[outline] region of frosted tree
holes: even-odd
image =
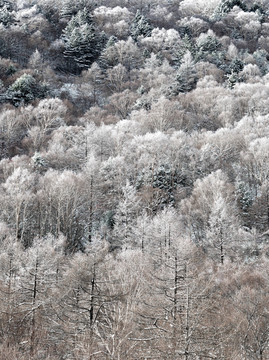
[[[173,29],[169,29],[167,30],[163,28],[161,29],[157,28],[154,28],[151,33],[151,36],[148,36],[141,39],[141,44],[146,45],[149,52],[157,53],[164,52],[162,53],[167,52],[168,53],[170,49],[172,49],[179,43],[181,43],[180,37],[179,33],[175,30]]]
[[[181,220],[185,222],[186,230],[190,235],[194,242],[202,248],[207,253],[218,262],[223,263],[224,257],[232,258],[240,253],[235,251],[240,244],[236,244],[236,233],[239,228],[237,217],[237,211],[236,202],[233,193],[233,186],[229,183],[226,175],[220,169],[201,180],[197,180],[194,185],[194,189],[191,198],[182,201],[182,210],[184,214],[188,213],[187,218]]]
[[[84,239],[85,243],[90,243],[93,241],[99,218],[104,210],[101,205],[102,201],[102,192],[100,192],[101,187],[101,180],[99,176],[100,167],[100,163],[92,154],[87,154],[87,161],[84,167],[83,171],[85,178],[85,188],[82,189],[85,195],[85,202],[82,207],[80,211],[87,214],[82,220],[84,223],[85,230],[84,231]]]
[[[141,14],[139,10],[138,9],[134,19],[133,20],[130,27],[130,34],[134,41],[137,41],[140,36],[143,37],[148,37],[151,35],[152,29],[152,28],[149,22],[145,17],[145,16]]]
[[[116,47],[114,46],[118,40],[113,34],[108,40],[105,45],[104,48],[101,53],[99,59],[99,63],[101,67],[101,68],[106,69],[114,66],[118,63],[117,58],[117,54],[118,52]]]
[[[43,330],[44,326],[49,327],[48,322],[53,318],[54,313],[51,301],[51,290],[59,280],[60,274],[59,263],[59,259],[62,255],[64,237],[56,238],[50,235],[45,238],[35,240],[30,248],[22,254],[19,273],[18,272],[20,294],[18,299],[20,312],[23,316],[28,332],[28,337],[25,339],[30,356],[34,356],[42,340],[45,344],[48,340]]]
[[[21,324],[20,313],[18,297],[19,297],[19,271],[23,252],[21,244],[14,241],[13,237],[10,235],[8,229],[4,230],[4,226],[1,222],[1,245],[0,265],[1,273],[0,302],[1,314],[0,318],[2,323],[0,332],[3,340],[7,345],[11,347],[15,344],[24,339],[24,325]],[[4,232],[6,233],[3,240],[2,236]]]
[[[241,155],[242,159],[242,162],[240,170],[240,177],[246,190],[249,189],[249,193],[245,194],[249,200],[248,206],[246,207],[244,215],[249,226],[254,222],[260,231],[264,231],[268,228],[269,220],[269,212],[267,204],[268,196],[268,176],[269,176],[267,164],[268,160],[268,147],[269,145],[267,137],[260,137],[250,142],[250,143],[246,153]],[[244,192],[241,196],[241,203],[244,199]]]
[[[64,0],[60,11],[60,16],[63,18],[70,20],[72,17],[73,16],[77,15],[77,14],[80,10],[87,9],[88,11],[92,11],[93,7],[93,6],[89,0],[79,0],[75,2],[71,0]]]
[[[136,243],[136,239],[134,237],[134,232],[133,228],[135,221],[139,208],[139,201],[135,189],[128,181],[122,190],[122,198],[119,203],[116,209],[114,219],[115,223],[113,231],[114,243],[113,245],[117,245],[122,247],[126,247],[129,245],[134,246],[132,245]]]
[[[107,70],[107,79],[106,83],[111,92],[119,92],[125,90],[126,86],[126,82],[127,82],[129,78],[128,73],[126,69],[122,64],[118,64],[112,68]],[[128,87],[128,82],[127,85]]]
[[[195,69],[195,65],[191,54],[188,50],[184,56],[183,56],[181,65],[180,66],[177,72],[176,78],[176,82],[168,89],[168,94],[171,95],[177,95],[180,93],[188,92],[194,89],[196,85],[197,81],[197,74]]]
[[[207,298],[210,290],[210,283],[211,279],[204,278],[202,267],[203,257],[201,253],[197,252],[190,240],[181,236],[180,227],[175,232],[176,226],[175,222],[176,216],[169,210],[159,216],[159,221],[175,218],[171,224],[170,235],[170,245],[166,247],[153,248],[148,248],[150,256],[149,268],[145,277],[145,287],[143,299],[144,307],[138,306],[138,312],[141,317],[139,323],[141,324],[140,339],[144,339],[144,353],[148,347],[155,356],[161,356],[165,353],[168,359],[172,359],[179,357],[185,360],[197,356],[208,355],[208,346],[216,340],[216,335],[207,325],[205,321],[205,314],[207,313],[209,306]],[[164,224],[159,223],[159,227],[163,228]]]
[[[214,33],[214,32],[210,30],[205,34],[203,33],[197,38],[196,43],[196,47],[195,60],[197,61],[201,61],[201,60],[210,62],[222,69],[224,67],[225,61],[225,56],[223,52],[223,47],[221,43]]]
[[[7,1],[1,1],[0,4],[0,23],[4,25],[6,27],[10,26],[11,24],[15,22],[15,17],[13,12],[12,11],[12,4]]]
[[[73,59],[79,68],[88,68],[98,57],[102,49],[104,41],[104,37],[102,34],[98,34],[93,23],[92,17],[88,10],[85,7],[83,10],[79,10],[77,14],[73,16],[63,31],[62,37],[65,47],[64,55],[69,59]]]
[[[100,100],[101,103],[102,99],[102,90],[104,82],[104,74],[98,63],[94,62],[89,69],[82,72],[83,80],[90,83],[91,87],[90,88],[91,93],[92,91],[93,105],[97,105]],[[87,89],[87,96],[89,96],[89,89]],[[85,84],[83,84],[84,86],[85,88]]]
[[[132,14],[126,7],[116,6],[112,7],[100,6],[95,9],[93,13],[96,23],[103,28],[106,34],[113,35],[118,37],[122,39],[127,37],[129,32],[129,25]]]
[[[239,208],[241,212],[241,216],[243,220],[245,226],[249,226],[249,213],[254,200],[255,200],[255,190],[252,189],[254,188],[251,188],[250,184],[245,181],[240,179],[240,175],[239,175],[236,180],[235,184],[236,192],[236,196]]]
[[[225,200],[221,196],[214,201],[211,209],[211,213],[209,217],[209,224],[206,235],[208,252],[214,257],[216,256],[221,264],[224,264],[224,260],[226,259],[227,253],[232,254],[232,247],[234,238],[236,235],[234,231],[235,215],[232,210],[227,204]]]
[[[232,72],[237,73],[238,73],[242,71],[244,67],[244,63],[240,58],[236,57],[231,61],[231,62],[229,66],[229,72],[234,73]]]
[[[235,87],[236,83],[240,82],[241,78],[240,77],[237,73],[232,70],[230,74],[228,74],[226,78],[227,78],[227,84],[228,88],[232,90]]]
[[[219,2],[219,0],[199,0],[195,2],[191,0],[184,0],[180,2],[179,6],[179,10],[184,16],[188,16],[201,15],[208,17],[213,13],[216,7]]]
[[[141,256],[141,251],[127,250],[120,253],[116,260],[112,257],[108,258],[101,268],[105,281],[103,281],[102,290],[106,297],[107,301],[100,310],[99,318],[94,333],[102,357],[113,358],[132,358],[136,357],[140,341],[139,326],[137,326],[137,305],[143,300],[144,287],[144,274],[147,268],[147,264]]]
[[[49,169],[44,176],[40,178],[38,196],[39,214],[37,224],[38,233],[41,236],[51,233],[57,237],[61,234],[65,235],[67,239],[66,244],[66,250],[72,252],[73,252],[79,249],[82,250],[87,242],[88,229],[85,224],[85,220],[84,215],[82,218],[82,211],[85,211],[85,216],[88,216],[86,192],[82,195],[85,183],[84,180],[80,174],[76,174],[72,171],[68,170],[61,172]]]
[[[100,66],[105,69],[111,68],[120,63],[129,71],[140,66],[143,60],[141,50],[130,36],[127,40],[121,40],[117,41],[116,37],[111,37],[105,47],[100,56]]]
[[[266,51],[263,49],[259,50],[256,50],[253,54],[253,56],[260,70],[262,75],[264,75],[268,73],[269,71],[269,64],[267,59],[268,55],[267,51]]]
[[[187,51],[191,51],[190,52],[194,57],[196,49],[196,44],[195,44],[193,39],[190,35],[186,34],[182,37],[181,42],[178,43],[180,44],[175,45],[173,55],[173,60],[177,66],[180,66],[181,63],[183,58]]]
[[[242,165],[247,169],[246,173],[250,186],[255,190],[255,194],[257,197],[261,185],[268,180],[269,173],[267,165],[268,157],[268,150],[269,143],[267,137],[259,137],[249,143],[248,149],[245,154],[241,154],[242,161]]]
[[[36,98],[42,98],[46,96],[48,92],[48,88],[46,84],[39,84],[37,80],[31,75],[25,73],[20,77],[11,85],[9,87],[5,95],[6,100],[10,101],[13,105],[17,106],[28,103],[32,101]]]
[[[21,167],[17,167],[14,171],[7,179],[3,186],[5,188],[7,204],[10,209],[4,217],[8,216],[8,221],[11,222],[12,226],[14,229],[14,234],[16,239],[26,246],[30,245],[29,241],[31,240],[25,237],[25,232],[29,226],[29,223],[31,219],[30,209],[30,205],[32,202],[34,196],[32,192],[33,187],[35,178],[35,175],[33,174],[27,169]]]
[[[196,43],[198,54],[197,53],[198,58],[202,56],[205,56],[206,53],[211,53],[219,50],[222,46],[220,42],[212,31],[208,31],[208,33],[206,34],[201,34],[197,40]]]
[[[162,96],[157,101],[152,103],[151,108],[146,116],[146,123],[151,131],[160,131],[165,132],[172,128],[176,128],[180,125],[181,121],[181,111],[180,106],[178,102],[174,102]],[[146,95],[144,98],[138,100],[136,104],[137,106],[141,106],[144,99],[146,100]],[[147,103],[144,103],[143,107],[147,107]]]
[[[88,345],[88,351],[92,352],[96,348],[94,331],[102,313],[101,311],[104,304],[110,301],[108,294],[103,292],[104,284],[104,278],[100,268],[102,261],[106,256],[106,248],[90,246],[85,253],[78,253],[73,256],[68,265],[64,270],[62,278],[58,285],[56,290],[58,317],[55,322],[55,329],[59,335],[58,336],[68,339],[65,346],[65,353],[71,353],[76,351],[82,344],[83,340],[86,340]]]
[[[244,11],[248,10],[247,9],[247,8],[243,1],[239,0],[222,0],[218,5],[212,15],[212,19],[217,20],[219,20],[233,9],[234,6],[236,6],[240,8]]]
[[[126,119],[130,113],[134,104],[137,99],[138,95],[128,89],[125,90],[119,93],[115,93],[108,98],[109,102],[109,106],[112,111],[120,118],[122,119]],[[124,68],[120,65],[118,69],[114,69],[119,71],[119,77],[126,75],[126,72]],[[112,75],[111,73],[110,71],[110,75]]]
[[[18,112],[14,109],[3,109],[0,116],[0,131],[1,133],[0,138],[3,145],[1,151],[1,158],[8,155],[11,150],[12,152],[12,147],[19,142],[22,137],[26,132],[24,119],[21,116],[20,112]]]
[[[45,134],[51,131],[56,127],[64,124],[64,118],[67,112],[67,108],[63,101],[57,98],[53,98],[49,99],[41,100],[38,105],[33,111],[33,116],[35,117],[36,123],[40,128],[41,132]]]
[[[157,258],[156,262],[159,263],[165,262],[169,257],[171,255],[170,252],[177,248],[180,251],[185,252],[185,247],[184,242],[178,239],[182,230],[178,221],[178,213],[173,207],[168,206],[166,207],[151,218],[146,219],[148,220],[144,227],[144,235],[147,240],[145,246],[146,251],[151,254],[155,258]]]

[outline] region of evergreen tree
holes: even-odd
[[[89,3],[89,0],[80,0],[74,1],[70,0],[66,0],[63,5],[60,12],[60,15],[62,18],[71,19],[73,15],[74,16],[81,10],[86,9],[89,11],[91,11],[93,9],[93,5]]]
[[[182,63],[177,73],[176,77],[176,81],[171,86],[168,90],[168,96],[178,95],[180,93],[188,92],[194,89],[196,85],[197,81],[197,77],[193,59],[190,52],[188,50],[182,59]]]
[[[177,184],[177,175],[176,170],[172,169],[168,164],[164,164],[166,165],[161,165],[154,171],[152,184],[153,188],[157,188],[161,190],[162,194],[160,198],[160,208],[162,208],[167,205],[174,205],[174,192],[176,188]]]
[[[231,73],[233,72],[238,74],[239,72],[243,70],[244,66],[244,64],[242,60],[238,58],[234,58],[231,62],[229,66],[228,72]]]
[[[12,3],[6,0],[0,0],[0,24],[2,24],[6,27],[7,27],[13,23],[15,22],[15,18],[13,10],[14,10]]]
[[[238,82],[239,80],[238,75],[237,73],[231,72],[231,74],[228,74],[227,77],[227,84],[230,89],[233,89],[237,81]]]
[[[6,100],[10,101],[13,105],[18,106],[22,104],[28,103],[36,98],[42,98],[46,96],[48,89],[46,84],[39,84],[33,76],[28,74],[24,74],[14,82],[8,89],[4,96]]]
[[[267,15],[266,12],[260,4],[254,3],[252,7],[251,7],[249,11],[251,12],[255,12],[259,15],[259,19],[261,23],[265,22],[266,16]]]
[[[262,74],[263,75],[267,74],[269,70],[269,64],[267,59],[268,55],[268,53],[266,50],[262,49],[260,50],[258,50],[253,53],[253,56],[256,61],[256,63],[258,66]]]
[[[116,65],[117,65],[118,61],[117,50],[114,45],[117,43],[118,39],[113,34],[108,40],[106,44],[99,57],[99,59],[98,61],[100,65],[100,67],[104,69],[111,68]]]
[[[11,2],[7,0],[0,0],[0,7],[1,9],[5,7],[7,7],[5,8],[9,11],[13,11],[14,10],[13,6]]]
[[[9,11],[8,7],[5,5],[1,8],[0,9],[0,23],[7,27],[8,26],[15,21],[13,13]]]
[[[213,62],[212,59],[217,57],[219,51],[221,50],[222,46],[220,42],[214,34],[214,33],[210,31],[207,35],[203,34],[198,38],[196,46],[197,49],[196,58],[197,61],[201,60]]]
[[[215,11],[212,17],[213,20],[219,20],[233,9],[234,6],[238,6],[240,8],[244,11],[247,11],[247,8],[245,4],[240,0],[222,0],[222,1],[218,6]]]
[[[95,27],[93,23],[91,15],[85,7],[84,9],[79,11],[76,15],[72,17],[67,26],[63,32],[62,38],[65,45],[65,49],[64,53],[65,57],[69,58],[74,60],[76,64],[79,68],[88,68],[98,57],[102,49],[105,38],[103,34],[97,34]]]
[[[194,57],[196,51],[196,47],[192,38],[187,34],[185,34],[182,39],[182,41],[179,46],[177,46],[175,51],[173,55],[173,61],[174,61],[176,65],[180,65],[184,56],[188,50]]]
[[[150,36],[152,31],[152,27],[147,19],[141,14],[139,10],[138,9],[135,17],[132,22],[130,29],[130,34],[132,38],[136,41],[137,41],[139,36],[145,37],[149,37]]]

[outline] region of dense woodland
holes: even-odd
[[[269,360],[269,55],[269,1],[219,0],[0,0],[0,336],[0,360],[147,360],[151,359],[184,360]]]

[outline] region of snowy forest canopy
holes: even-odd
[[[117,360],[161,359],[206,360],[264,360],[269,357],[269,99],[269,1],[219,0],[95,0],[0,0],[0,354],[0,360]]]

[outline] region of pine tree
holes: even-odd
[[[132,38],[136,41],[137,41],[139,36],[145,37],[149,37],[150,36],[152,31],[152,27],[147,19],[141,14],[139,10],[138,9],[135,17],[132,22],[130,29],[130,34]]]
[[[240,8],[244,11],[247,11],[247,8],[245,4],[240,0],[223,0],[218,6],[215,10],[215,11],[212,17],[212,20],[219,20],[233,9],[234,6],[238,6]]]
[[[175,63],[175,64],[180,66],[180,65],[182,62],[182,60],[187,51],[188,51],[194,56],[196,51],[196,47],[192,38],[187,34],[185,34],[182,39],[182,41],[179,46],[177,46],[175,51],[173,55],[173,60]]]
[[[4,3],[4,4],[2,7],[0,3],[0,24],[2,24],[7,27],[15,21],[15,18],[13,12],[11,10],[10,6],[8,4]]]
[[[195,60],[198,61],[202,60],[207,61],[214,63],[218,66],[219,65],[223,65],[223,56],[221,56],[222,45],[221,43],[212,31],[210,31],[205,35],[206,34],[201,34],[201,36],[197,39],[196,44],[196,53]]]
[[[70,19],[78,13],[79,11],[85,9],[86,7],[88,11],[91,11],[93,9],[93,5],[89,3],[89,0],[79,0],[75,1],[71,0],[65,0],[63,4],[61,9],[60,14],[62,18]]]
[[[239,75],[238,74],[238,73],[232,71],[230,75],[229,73],[227,76],[227,84],[230,89],[233,89],[236,83],[241,81],[241,79]]]
[[[188,50],[182,59],[182,63],[178,71],[176,76],[176,80],[168,90],[168,96],[174,96],[179,94],[180,93],[188,92],[194,89],[196,85],[197,81],[197,77],[193,59],[190,52]]]
[[[269,64],[267,59],[268,55],[267,51],[263,49],[259,50],[258,50],[253,53],[253,56],[256,61],[256,63],[258,66],[262,74],[263,75],[267,74],[269,70]]]
[[[100,67],[104,69],[111,68],[116,65],[117,65],[118,61],[118,57],[117,50],[114,45],[117,43],[118,39],[113,34],[108,40],[106,44],[99,57],[98,63],[100,64]]]
[[[102,49],[104,42],[105,38],[103,34],[97,34],[95,27],[93,23],[91,15],[85,7],[84,9],[79,11],[75,16],[73,16],[66,27],[63,32],[62,38],[64,42],[65,46],[64,56],[74,60],[76,64],[79,68],[88,68],[98,57]]]
[[[244,66],[244,64],[242,60],[238,58],[234,58],[231,62],[229,66],[228,72],[229,71],[230,73],[235,72],[233,73],[238,73],[243,70]]]
[[[36,98],[44,98],[48,91],[46,84],[39,84],[33,76],[28,74],[24,74],[19,78],[10,86],[5,94],[6,100],[10,101],[13,105],[18,106],[22,104],[28,103]]]

